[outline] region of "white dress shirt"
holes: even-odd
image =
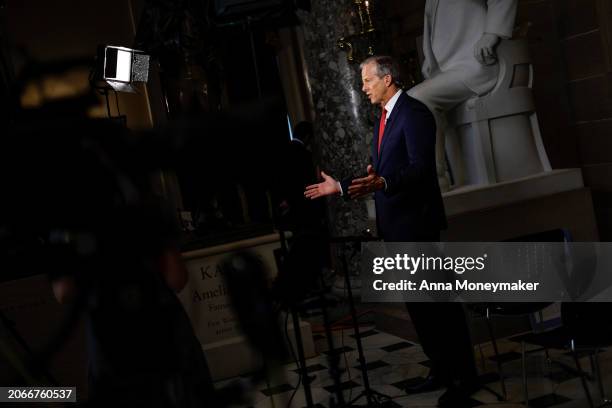
[[[386,104],[384,108],[385,108],[386,112],[387,112],[385,121],[385,125],[396,103],[400,96],[403,91],[404,90],[400,89],[391,98]],[[380,134],[379,137],[380,139]]]

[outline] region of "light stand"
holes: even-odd
[[[323,277],[320,275],[321,289],[314,292],[319,299],[314,303],[321,308],[324,326],[328,344],[329,352],[328,358],[330,375],[333,379],[335,388],[335,400],[330,400],[330,407],[346,407],[340,385],[339,356],[334,347],[330,321],[327,306],[329,301],[325,298],[325,294]],[[310,385],[311,380],[308,374],[305,356],[299,324],[299,309],[309,307],[309,303],[305,302],[291,302],[288,307],[292,316],[298,356],[300,373],[306,402],[306,407],[310,408],[314,407],[312,392]],[[285,259],[288,254],[288,248],[284,231],[280,228],[279,232],[281,243],[280,254],[276,259],[279,270],[286,274],[297,272],[292,270],[287,270]]]
[[[358,352],[360,368],[362,375],[364,390],[352,400],[348,402],[348,406],[352,406],[354,402],[365,396],[367,401],[367,407],[377,407],[382,406],[387,402],[391,400],[391,397],[372,389],[370,385],[367,370],[367,365],[362,343],[358,320],[348,271],[348,265],[346,259],[346,255],[343,251],[342,259],[350,313],[353,324],[354,334]],[[361,237],[333,237],[330,242],[359,244],[363,242],[374,241],[378,240],[377,238],[365,236]]]

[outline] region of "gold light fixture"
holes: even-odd
[[[364,54],[368,56],[374,55],[374,50],[375,48],[373,42],[375,38],[375,34],[376,30],[372,22],[372,16],[371,12],[372,0],[353,0],[353,3],[357,10],[357,14],[359,18],[360,27],[360,31],[356,34],[345,36],[338,39],[337,44],[340,49],[347,52],[347,60],[350,62],[354,62],[357,54],[361,58]]]

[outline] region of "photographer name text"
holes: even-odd
[[[537,291],[538,287],[541,284],[537,282],[526,282],[519,280],[512,282],[470,282],[466,280],[456,280],[453,282],[429,282],[425,280],[420,281],[402,280],[394,282],[386,282],[382,280],[373,280],[373,289],[376,291],[483,291],[496,293],[497,292],[532,291]]]

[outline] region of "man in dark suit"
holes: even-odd
[[[368,165],[366,177],[338,181],[321,171],[323,182],[307,186],[304,196],[313,199],[328,195],[338,194],[353,199],[374,193],[378,233],[387,242],[432,242],[440,240],[440,230],[446,228],[446,219],[436,172],[435,151],[436,124],[433,115],[425,105],[403,92],[398,83],[399,76],[397,66],[390,56],[374,56],[361,63],[362,89],[372,103],[382,107],[380,122],[375,126],[372,144],[372,164]],[[459,303],[409,303],[408,310],[424,350],[433,365],[430,375],[422,384],[407,390],[411,392],[425,392],[444,386],[449,389],[439,398],[439,406],[458,407],[469,404],[469,396],[478,389],[477,375],[473,355],[473,350],[463,310]]]

